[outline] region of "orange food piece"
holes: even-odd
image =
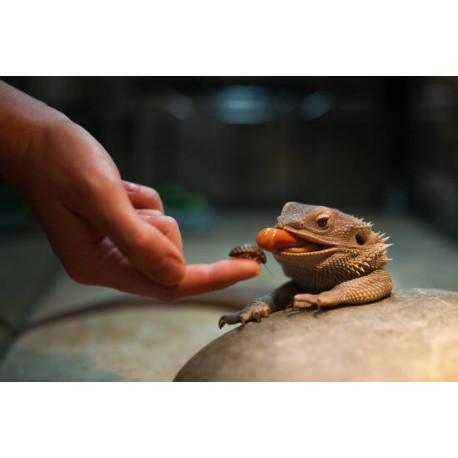
[[[305,245],[305,241],[304,241],[287,231],[279,228],[265,228],[258,233],[256,241],[259,247],[267,251],[274,252],[272,251],[278,252],[289,248],[296,247],[302,247]]]

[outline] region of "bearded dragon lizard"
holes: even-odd
[[[277,225],[270,231],[287,234],[289,242],[284,243],[279,235],[267,241],[260,231],[257,241],[259,246],[272,252],[275,258],[282,266],[284,273],[293,280],[266,295],[255,299],[249,305],[238,312],[222,316],[219,321],[220,328],[226,324],[246,323],[251,320],[259,321],[270,314],[290,306],[295,310],[312,307],[334,306],[342,304],[362,304],[377,301],[389,295],[393,286],[392,278],[384,267],[390,260],[386,255],[386,249],[391,245],[385,243],[389,238],[372,231],[372,224],[332,208],[288,202],[277,219]]]

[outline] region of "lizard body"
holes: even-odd
[[[298,247],[288,248],[274,241],[263,246],[258,236],[258,243],[262,248],[271,250],[275,258],[282,266],[284,273],[292,280],[266,295],[255,299],[241,311],[220,317],[219,325],[241,323],[251,320],[260,321],[262,317],[291,305],[294,310],[311,307],[334,306],[342,304],[362,304],[379,300],[390,294],[393,285],[391,277],[384,267],[389,261],[386,255],[386,250],[389,245],[385,243],[388,238],[372,231],[372,224],[332,208],[288,202],[283,208],[275,229],[286,231],[299,241]]]

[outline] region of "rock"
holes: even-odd
[[[176,376],[175,381],[458,381],[458,293],[444,290],[415,288],[395,291],[390,297],[376,303],[359,306],[346,306],[320,312],[316,310],[295,312],[279,312],[263,319],[261,323],[251,322],[244,327],[236,327],[210,343],[189,360]]]

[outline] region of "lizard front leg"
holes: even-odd
[[[235,324],[240,322],[243,326],[247,322],[252,320],[259,321],[270,314],[283,309],[290,303],[294,296],[299,291],[299,287],[293,282],[288,282],[270,293],[255,299],[247,306],[241,310],[235,313],[221,316],[219,320],[219,327],[221,328],[226,324]]]
[[[381,299],[387,296],[391,292],[393,285],[392,279],[388,272],[383,269],[378,269],[365,276],[350,280],[337,285],[330,290],[317,294],[295,294],[292,305],[293,309],[301,309],[316,305],[319,309],[323,306],[334,306],[342,304],[363,304],[373,302]]]

